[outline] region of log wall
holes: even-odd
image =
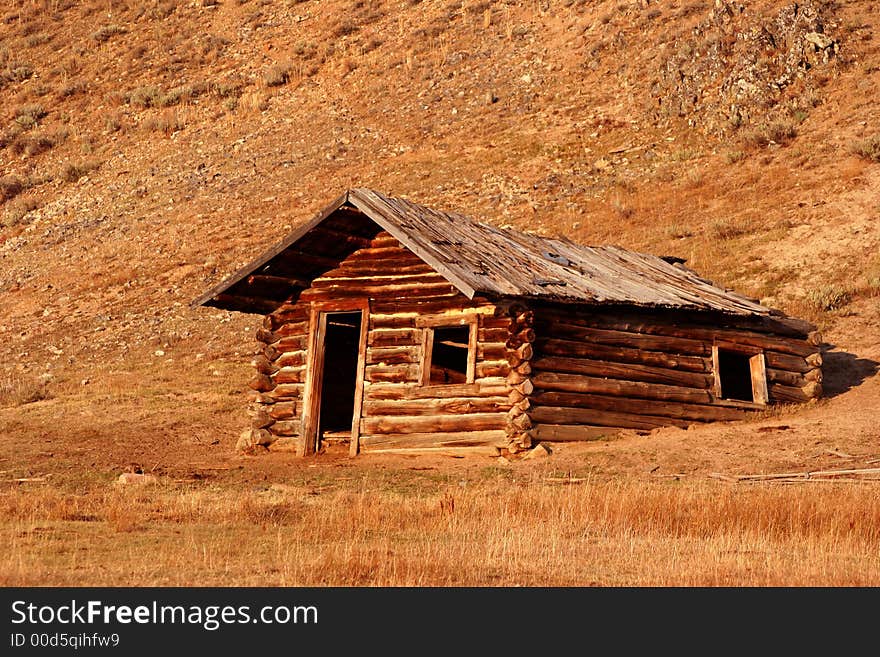
[[[536,306],[534,354],[530,363],[529,434],[532,439],[554,441],[582,440],[620,428],[648,430],[664,426],[685,426],[700,422],[734,420],[760,409],[763,405],[715,398],[712,346],[764,353],[770,403],[806,401],[821,396],[821,358],[818,334],[796,336],[775,334],[759,327],[726,326],[676,314],[614,312],[602,309],[593,312],[557,306]]]
[[[508,412],[511,406],[508,394],[508,352],[509,316],[494,303],[480,297],[470,300],[388,234],[383,232],[316,279],[295,299],[267,316],[257,336],[259,347],[253,362],[256,372],[250,384],[252,390],[250,443],[264,445],[290,445],[294,450],[300,437],[307,369],[310,315],[314,303],[326,310],[336,300],[369,299],[368,327],[360,427],[360,451],[387,452],[409,449],[432,451],[488,451],[507,444]],[[444,324],[476,324],[476,360],[472,384],[421,385],[421,376],[426,316]]]

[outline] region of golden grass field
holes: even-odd
[[[705,482],[612,480],[591,479],[575,484],[548,483],[546,468],[511,471],[489,466],[466,473],[448,473],[440,477],[409,472],[375,473],[366,469],[345,480],[326,478],[268,487],[165,484],[139,489],[111,489],[104,485],[77,495],[50,488],[5,492],[0,500],[4,549],[0,562],[0,582],[5,585],[364,586],[592,586],[875,586],[880,584],[880,505],[875,484],[830,483],[796,487],[765,484],[740,487]]]

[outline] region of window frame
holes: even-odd
[[[456,385],[469,385],[475,382],[477,347],[478,323],[476,315],[460,318],[454,318],[441,315],[437,316],[421,317],[416,318],[416,327],[422,329],[422,348],[420,364],[419,386],[424,387],[430,387]],[[468,325],[468,341],[466,375],[465,381],[461,383],[431,383],[430,378],[435,328],[457,328]]]
[[[770,403],[768,383],[766,357],[762,349],[739,344],[720,341],[716,340],[712,346],[713,394],[716,403],[765,407]],[[720,351],[734,352],[748,357],[753,401],[749,401],[724,398],[722,394],[720,363]]]

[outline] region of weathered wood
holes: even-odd
[[[767,377],[769,382],[774,383],[780,383],[787,386],[798,387],[803,387],[809,382],[814,381],[820,383],[822,382],[822,370],[819,368],[815,368],[804,373],[799,373],[767,368]]]
[[[304,386],[300,383],[293,383],[289,384],[281,384],[276,386],[269,394],[278,401],[293,399],[302,399],[304,392]]]
[[[275,382],[268,376],[262,373],[258,373],[249,381],[248,385],[251,389],[263,392],[267,392],[275,388]]]
[[[362,435],[393,433],[424,433],[470,431],[476,431],[490,429],[499,429],[506,424],[506,413],[473,413],[465,415],[398,416],[372,417],[366,417],[361,419],[361,427]]]
[[[532,377],[532,381],[537,388],[550,391],[577,392],[661,400],[701,403],[708,403],[712,400],[709,391],[682,387],[632,381],[605,379],[580,375],[541,372]]]
[[[300,351],[306,351],[308,344],[308,335],[290,335],[282,338],[272,346],[276,352],[276,358],[280,353]],[[275,360],[273,358],[269,360]]]
[[[276,363],[271,362],[266,358],[264,354],[259,354],[252,362],[252,364],[258,372],[262,374],[271,375],[278,371],[279,367]]]
[[[273,379],[276,384],[289,383],[304,383],[306,378],[306,368],[302,366],[298,366],[296,367],[284,367],[280,369],[273,375]]]
[[[639,317],[606,313],[576,314],[559,310],[538,313],[542,319],[563,320],[568,323],[586,327],[601,328],[619,331],[695,339],[711,343],[715,340],[726,340],[733,343],[802,356],[808,355],[817,351],[815,344],[811,344],[807,338],[801,339],[780,337],[743,329],[719,327],[708,327],[686,322],[669,314],[665,322],[660,320],[652,322],[643,316]]]
[[[392,365],[388,366],[378,365],[368,365],[365,370],[365,380],[371,382],[405,382],[409,381],[414,382],[418,381],[420,369],[417,365]]]
[[[749,359],[751,383],[752,387],[753,399],[755,403],[765,404],[769,402],[765,357],[763,353],[759,353],[754,355]]]
[[[479,380],[471,384],[464,383],[439,385],[424,387],[415,384],[399,383],[370,383],[365,390],[366,399],[374,400],[415,399],[436,399],[462,397],[476,397],[497,396],[507,394],[509,390],[504,379],[498,378],[477,379]]]
[[[765,354],[768,368],[773,369],[797,373],[804,373],[812,368],[803,357],[796,356],[768,351]]]
[[[279,367],[292,367],[305,365],[307,360],[307,352],[304,350],[297,350],[299,351],[285,352],[280,354],[274,364]]]
[[[556,321],[546,329],[546,333],[565,339],[622,347],[676,354],[695,356],[710,356],[711,343],[694,339],[674,337],[662,335],[652,335],[586,327],[560,321]]]
[[[298,414],[299,406],[297,401],[285,401],[274,404],[269,411],[270,417],[276,420],[285,420],[295,418]]]
[[[369,332],[368,325],[369,306],[365,306],[361,311],[360,332],[358,344],[358,356],[355,375],[355,388],[349,454],[352,458],[360,452],[360,422],[363,411],[367,344],[367,337]]]
[[[391,299],[397,304],[400,298],[410,293],[417,293],[424,296],[433,296],[453,293],[454,287],[444,281],[443,283],[421,284],[401,284],[367,285],[329,284],[323,287],[312,287],[303,291],[300,297],[303,301],[309,301],[326,298],[349,298],[366,296],[370,298],[383,299]]]
[[[530,413],[531,420],[537,424],[545,422],[551,424],[583,424],[648,430],[671,425],[686,428],[691,422],[670,417],[661,417],[647,416],[623,412],[561,407],[536,406]]]
[[[481,360],[498,360],[507,358],[508,350],[506,346],[503,342],[478,342],[477,351],[477,358]]]
[[[420,315],[451,311],[457,308],[460,312],[471,311],[481,307],[464,305],[467,300],[462,294],[457,294],[441,295],[429,297],[414,297],[390,300],[383,298],[378,298],[371,303],[371,309],[378,313],[389,314],[404,312],[409,312]],[[484,308],[491,308],[487,304]]]
[[[712,404],[696,404],[680,402],[663,401],[591,394],[563,392],[539,392],[533,394],[529,399],[535,407],[543,406],[591,409],[610,411],[619,411],[639,415],[678,418],[703,422],[714,421],[732,421],[746,418],[751,411],[742,408]]]
[[[251,427],[255,429],[262,429],[268,427],[273,424],[275,420],[266,409],[257,409],[253,414],[251,420]]]
[[[527,431],[533,427],[532,420],[531,421],[529,414],[523,413],[514,418],[510,421],[513,426],[523,432]]]
[[[408,346],[416,346],[421,344],[422,331],[417,329],[377,329],[370,331],[368,337],[368,347],[383,347],[407,345]]]
[[[367,352],[367,364],[382,364],[386,365],[403,364],[417,364],[420,362],[421,350],[419,347],[411,346],[397,347],[369,348]]]
[[[475,373],[476,377],[505,377],[509,374],[510,369],[507,363],[502,361],[490,361],[486,362],[480,362],[475,364]]]
[[[695,372],[711,372],[711,359],[697,356],[676,355],[660,352],[568,340],[550,339],[538,339],[536,344],[538,356],[549,355],[568,357],[581,357],[600,360],[641,364]]]
[[[495,328],[486,327],[486,321],[484,320],[478,330],[478,340],[482,343],[495,343],[503,347],[510,334],[506,328],[507,327]]]
[[[421,285],[428,289],[433,285],[439,284],[450,285],[447,281],[435,273],[410,273],[406,274],[395,271],[391,273],[355,275],[342,269],[338,269],[326,273],[312,282],[312,288],[326,288],[336,286],[343,286],[353,289],[383,285],[392,289],[400,285],[405,285],[408,289],[413,286]]]
[[[364,403],[364,417],[390,416],[401,415],[435,415],[481,413],[490,413],[506,411],[510,405],[506,397],[495,396],[491,397],[456,397],[437,399],[370,400]]]
[[[536,441],[557,442],[584,441],[597,440],[613,436],[621,430],[610,427],[595,426],[586,424],[570,425],[563,425],[540,423],[529,431],[530,436]]]
[[[530,395],[534,390],[534,384],[531,379],[528,379],[518,384],[514,384],[511,386],[521,393],[526,396]]]
[[[478,431],[388,434],[362,435],[361,441],[365,452],[369,448],[409,446],[418,447],[438,446],[436,447],[451,446],[504,445],[506,436],[502,430],[482,430]]]
[[[370,330],[376,329],[391,328],[411,328],[415,326],[415,313],[397,314],[381,314],[371,313],[369,323]]]
[[[388,448],[371,448],[366,451],[372,454],[427,454],[435,456],[447,456],[457,458],[480,456],[495,457],[500,456],[500,451],[498,447],[489,445],[483,446],[447,447],[410,447]]]
[[[278,420],[268,428],[272,434],[279,436],[296,436],[300,434],[301,430],[301,424],[300,420]]]
[[[294,322],[290,322],[283,324],[276,328],[273,334],[275,338],[273,342],[287,336],[308,336],[309,324],[307,320],[304,321]]]
[[[257,341],[268,345],[275,343],[279,339],[277,335],[272,332],[267,330],[263,328],[258,328],[255,336]]]
[[[777,401],[786,402],[805,402],[821,396],[822,392],[822,387],[820,383],[816,382],[810,382],[802,387],[797,387],[789,386],[778,383],[771,383],[768,388],[770,398]]]
[[[583,358],[571,358],[548,356],[536,358],[532,362],[533,370],[554,372],[583,374],[595,376],[680,386],[707,390],[712,384],[712,375],[633,363],[621,363]]]

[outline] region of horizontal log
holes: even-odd
[[[509,390],[504,379],[488,378],[471,384],[449,384],[430,386],[422,386],[418,384],[396,383],[370,383],[365,388],[365,399],[376,400],[415,399],[435,399],[461,397],[487,397],[505,395]]]
[[[264,346],[258,351],[258,355],[263,355],[268,361],[273,362],[276,360],[281,353],[275,346],[270,345],[268,346]]]
[[[403,365],[370,365],[366,367],[365,374],[365,380],[371,382],[415,382],[419,380],[420,368],[418,365]]]
[[[386,365],[419,363],[422,351],[421,346],[405,346],[401,347],[372,347],[367,350],[366,364],[384,364]]]
[[[345,259],[351,262],[363,261],[377,259],[402,258],[413,254],[401,246],[386,246],[384,247],[369,247],[357,249]]]
[[[405,329],[378,329],[369,331],[368,338],[368,346],[373,347],[383,347],[407,345],[410,346],[420,346],[422,334],[421,330],[404,328]]]
[[[816,382],[810,382],[802,387],[798,387],[788,386],[777,383],[772,383],[768,385],[769,396],[773,400],[783,402],[805,402],[815,398],[821,397],[822,391],[822,387],[820,383]]]
[[[259,372],[249,381],[248,385],[251,389],[263,392],[269,391],[275,388],[275,382],[268,376]]]
[[[512,385],[515,389],[524,395],[527,396],[533,393],[534,389],[534,384],[530,378],[520,383]]]
[[[536,392],[529,398],[534,407],[546,406],[578,408],[625,412],[640,415],[679,418],[703,422],[716,421],[733,421],[746,418],[751,411],[726,405],[704,404],[692,404],[680,402],[660,401],[590,394],[563,392]]]
[[[509,328],[508,330],[509,319],[505,316],[499,316],[493,315],[480,315],[479,328],[489,331],[500,331],[497,333],[492,333],[491,339],[487,334],[487,339],[503,341],[509,337]],[[492,307],[494,311],[498,311],[498,305]],[[475,301],[479,298],[475,296]]]
[[[300,299],[304,301],[314,301],[327,299],[368,297],[372,299],[392,300],[397,303],[401,303],[408,298],[433,297],[442,294],[454,294],[455,288],[446,282],[435,284],[355,285],[328,285],[324,287],[313,287],[306,290],[301,294]]]
[[[464,415],[399,416],[372,417],[361,418],[361,434],[414,433],[422,433],[472,431],[503,428],[506,423],[506,413],[475,413]]]
[[[711,372],[711,358],[705,358],[697,356],[674,355],[666,353],[630,348],[567,340],[553,339],[543,340],[539,339],[536,344],[538,355],[555,355],[567,357],[581,357],[616,362],[641,364],[697,372]]]
[[[507,363],[502,361],[487,361],[483,362],[477,362],[475,366],[475,372],[477,377],[505,377],[509,374],[510,369]]]
[[[645,416],[623,412],[588,409],[580,409],[564,407],[553,407],[537,406],[530,413],[531,420],[538,425],[545,422],[551,424],[580,424],[649,430],[666,426],[677,426],[685,429],[691,422],[670,417],[663,417]]]
[[[285,352],[280,354],[274,364],[279,367],[284,367],[301,366],[305,364],[307,360],[307,352],[304,350],[297,350],[299,351]]]
[[[591,313],[583,315],[573,315],[562,312],[539,313],[541,318],[549,320],[548,325],[552,327],[555,321],[562,321],[580,326],[643,334],[694,339],[711,343],[716,340],[724,340],[737,344],[802,356],[815,352],[817,348],[806,339],[769,335],[744,329],[717,327],[710,327],[686,323],[670,318],[669,322],[649,321],[644,317],[639,318]]]
[[[276,334],[263,328],[257,329],[255,337],[257,341],[268,345],[276,342],[279,338]]]
[[[264,323],[264,328],[269,328],[273,331],[284,324],[301,322],[309,320],[310,310],[308,304],[284,304],[265,318],[271,324],[267,327]]]
[[[351,289],[376,286],[392,286],[403,285],[408,289],[413,286],[424,286],[429,290],[431,285],[449,285],[448,281],[435,272],[421,273],[423,272],[405,274],[396,272],[376,274],[353,275],[353,273],[342,270],[334,270],[315,279],[312,283],[312,288],[324,288],[336,286],[343,286]]]
[[[300,420],[280,420],[277,421],[269,427],[269,431],[276,436],[295,436],[300,434],[301,430],[301,424]]]
[[[298,414],[299,406],[298,401],[285,401],[274,404],[269,410],[269,416],[276,420],[286,420],[295,418]]]
[[[273,397],[271,391],[270,393],[251,391],[248,397],[248,401],[255,403],[266,405],[274,404],[278,401]]]
[[[506,360],[508,352],[506,345],[502,342],[478,342],[477,347],[477,358],[481,360]]]
[[[356,261],[346,260],[337,268],[324,272],[323,276],[327,277],[341,273],[348,275],[353,274],[367,275],[371,274],[384,275],[393,273],[406,274],[427,274],[434,273],[431,267],[414,255],[410,257],[379,259]]]
[[[780,383],[787,386],[800,387],[806,385],[807,381],[805,374],[767,368],[766,373],[768,383]],[[813,372],[822,370],[810,370]]]
[[[299,383],[278,384],[269,394],[277,401],[295,399],[301,399],[303,395],[304,384]]]
[[[302,366],[296,367],[284,367],[278,370],[272,377],[276,384],[303,383],[306,377],[306,368]]]
[[[549,391],[588,393],[670,401],[678,401],[700,403],[709,403],[711,399],[710,393],[706,390],[659,384],[598,378],[583,375],[540,372],[531,378],[536,388]]]
[[[699,356],[706,356],[711,354],[711,342],[685,338],[674,337],[662,335],[651,335],[579,326],[566,322],[556,321],[546,329],[547,335],[584,342],[676,354]]]
[[[501,454],[499,447],[488,445],[483,446],[447,447],[411,447],[369,448],[365,451],[372,454],[385,454],[392,455],[396,454],[407,455],[423,454],[437,456],[447,456],[457,458],[475,457],[476,456],[497,457]]]
[[[275,329],[274,334],[276,340],[286,336],[297,336],[308,335],[309,331],[309,320],[293,322],[293,321],[281,325]]]
[[[618,433],[620,429],[582,424],[572,425],[562,425],[541,423],[529,431],[530,437],[534,440],[542,442],[564,442],[597,440],[610,437]]]
[[[816,366],[808,364],[805,358],[797,356],[770,351],[764,351],[766,365],[768,368],[787,371],[802,374],[814,368]]]
[[[264,354],[260,353],[252,362],[252,366],[261,374],[271,375],[278,371],[279,366],[274,363],[269,361]]]
[[[482,343],[496,343],[502,346],[509,337],[509,333],[505,327],[499,328],[487,328],[479,328],[477,333],[478,341]],[[482,323],[485,327],[485,322]]]
[[[529,377],[516,371],[517,370],[513,369],[509,371],[507,377],[507,381],[509,385],[515,386],[523,383],[530,378]]]
[[[713,385],[714,375],[632,363],[623,363],[583,358],[572,358],[549,356],[532,360],[533,371],[541,371],[584,374],[601,377],[656,383],[701,389],[708,389]]]
[[[471,303],[467,298],[459,292],[453,294],[436,296],[423,299],[414,297],[394,300],[378,299],[371,303],[371,309],[376,312],[388,314],[390,313],[411,312],[422,315],[457,310],[461,312],[477,310],[481,308],[491,308],[491,306],[470,305]]]
[[[275,420],[266,409],[260,408],[252,413],[251,422],[251,427],[254,429],[262,429],[268,427],[273,424]]]
[[[371,330],[385,328],[411,328],[415,326],[415,313],[401,314],[383,314],[371,313],[369,319],[369,327]]]
[[[510,420],[510,424],[515,428],[522,432],[527,431],[533,427],[532,419],[531,421],[529,414],[524,413],[515,417]]]
[[[502,412],[507,410],[510,405],[506,397],[495,396],[491,397],[456,397],[435,399],[370,400],[363,403],[363,417],[393,416],[404,415],[435,415]]]
[[[363,448],[396,447],[407,446],[420,447],[437,446],[435,447],[490,445],[503,445],[506,441],[506,434],[500,430],[482,430],[480,431],[446,432],[362,435],[359,440],[360,444]]]
[[[276,351],[276,357],[282,353],[289,352],[302,351],[307,349],[308,341],[308,335],[290,335],[282,338],[272,346]]]

